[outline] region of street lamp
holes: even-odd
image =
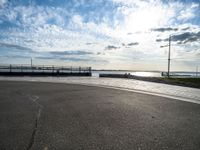
[[[168,73],[167,74],[169,79],[170,75],[170,68],[171,54],[171,34],[169,37],[169,44],[168,45],[160,46],[161,48],[165,47],[169,47],[168,56]]]

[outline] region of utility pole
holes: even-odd
[[[171,51],[170,53],[171,49],[171,34],[169,37],[169,46],[168,59],[168,79],[170,76],[170,59],[171,61],[170,57],[171,53],[170,55]]]

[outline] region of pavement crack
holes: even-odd
[[[35,120],[34,128],[32,133],[31,138],[29,142],[28,146],[26,150],[30,150],[31,149],[33,145],[35,140],[35,136],[38,128],[38,124],[41,112],[41,109],[39,109]]]
[[[39,108],[37,113],[36,116],[34,124],[34,128],[32,132],[31,137],[29,141],[28,148],[27,146],[26,150],[30,150],[32,147],[35,141],[35,137],[37,132],[38,126],[39,121],[40,117],[43,107],[39,102],[38,104],[37,100],[40,98],[38,96],[30,95],[23,94],[25,95],[23,96],[27,96],[32,102],[38,106],[38,108]]]

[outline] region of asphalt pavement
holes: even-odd
[[[200,150],[200,105],[198,104],[171,99],[162,97],[143,94],[130,91],[126,91],[101,87],[88,86],[73,84],[51,83],[13,81],[0,81],[0,149],[5,150],[30,150],[63,150],[67,149],[104,150],[122,150],[126,149],[145,150],[190,150]]]

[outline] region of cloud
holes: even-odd
[[[73,50],[75,51],[53,51],[49,52],[50,54],[57,55],[89,55],[94,53],[92,52],[83,51],[77,50],[78,51]]]
[[[130,32],[128,33],[126,34],[128,35],[130,35],[134,34]]]
[[[178,29],[179,28],[174,28],[169,27],[165,28],[155,28],[150,30],[160,32],[171,31],[177,31]]]
[[[171,40],[176,42],[177,40],[179,43],[183,43],[183,44],[192,42],[199,41],[200,39],[200,31],[196,33],[192,32],[187,32],[177,35],[173,35],[171,39]]]
[[[51,56],[53,57],[45,56],[38,56],[33,58],[37,59],[41,59],[44,60],[42,59],[47,60],[52,60],[53,58],[53,60],[58,58]]]
[[[44,60],[42,59],[47,60],[54,60],[69,61],[73,62],[88,61],[93,60],[87,55],[95,54],[92,52],[90,52],[78,50],[73,50],[75,51],[57,51],[45,52],[41,53],[41,56],[37,56],[33,58]],[[84,58],[80,57],[84,55]]]
[[[75,58],[73,57],[69,58],[61,57],[60,60],[71,61],[77,62],[78,61],[89,61],[89,59],[85,58]]]
[[[30,43],[34,43],[36,41],[32,40],[24,40],[24,42]]]
[[[4,6],[7,2],[7,0],[0,0],[0,8]]]
[[[181,14],[178,18],[178,20],[182,20],[186,21],[187,20],[195,17],[195,14],[190,11],[186,11],[185,10],[181,11]]]
[[[183,44],[190,43],[198,41],[200,41],[200,31],[198,32],[187,32],[175,35],[172,35],[171,37],[171,41],[177,42],[179,44]],[[169,39],[167,38],[165,39],[156,39],[156,42],[168,41]]]
[[[97,52],[96,55],[101,55],[102,53],[101,52]]]
[[[115,50],[121,48],[116,46],[111,45],[107,45],[109,46],[105,47],[105,50]]]
[[[14,4],[13,6],[11,1],[9,6],[1,11],[0,12],[0,17],[4,22],[8,24],[8,23],[13,24],[19,28],[17,29],[26,29],[37,28],[42,26],[46,24],[53,24],[57,25],[62,26],[64,25],[66,20],[63,16],[64,15],[65,17],[69,17],[69,15],[66,10],[58,8],[52,7],[44,7],[40,5],[26,5],[28,6],[21,5],[17,3],[16,6]]]
[[[190,27],[186,27],[181,29],[183,31],[185,31],[190,29]]]
[[[26,59],[30,59],[31,57],[31,56],[17,55],[2,55],[4,56],[0,56],[1,57],[8,58],[11,59],[9,58],[13,59],[11,58],[15,59],[14,58]]]
[[[176,24],[177,20],[177,16],[181,15],[179,14],[181,10],[185,10],[187,9],[192,11],[196,8],[190,6],[190,4],[179,1],[168,1],[164,2],[163,0],[154,0],[156,1],[150,0],[130,0],[126,1],[122,0],[112,0],[116,3],[121,5],[118,10],[124,15],[124,24],[123,24],[127,31],[126,33],[134,33],[138,31],[140,31],[144,32],[156,27],[169,26]]]
[[[132,42],[127,44],[123,43],[122,42],[122,46],[127,48],[138,45],[140,44],[137,42]]]
[[[51,56],[53,57],[49,56],[37,56],[39,57],[35,57],[35,59],[48,60],[58,60],[69,61],[73,62],[82,61],[88,61],[88,59],[79,58],[69,57],[55,57]]]
[[[162,39],[156,39],[156,42],[162,42],[164,40]]]
[[[159,42],[166,41],[169,34],[177,31],[183,34],[182,31],[190,34],[177,37],[173,37],[172,41],[179,43],[183,42],[188,43],[199,40],[198,35],[192,35],[198,33],[199,21],[199,4],[195,2],[176,1],[150,0],[95,0],[90,3],[86,0],[55,1],[51,0],[40,1],[26,0],[15,1],[10,0],[7,5],[5,0],[0,0],[0,55],[7,55],[12,56],[16,55],[39,57],[46,59],[52,59],[56,63],[68,59],[73,58],[78,61],[82,59],[88,60],[95,59],[99,62],[104,59],[114,62],[118,62],[119,58],[123,58],[124,64],[129,60],[135,56],[134,50],[138,50],[138,52],[143,52],[140,57],[146,59],[152,56],[158,57],[162,55],[160,50],[157,49]],[[189,47],[180,46],[184,51]],[[198,46],[198,41],[192,44]],[[106,50],[114,50],[112,51],[104,51]]]
[[[87,42],[86,45],[91,45],[95,43],[93,43]]]
[[[32,51],[32,49],[22,46],[13,44],[5,43],[0,42],[0,47],[4,47],[12,49],[22,50],[25,51],[23,50],[28,51]]]
[[[94,58],[85,58],[71,57],[67,57],[61,56],[63,57],[48,56],[36,56],[38,57],[34,57],[34,59],[47,60],[57,60],[71,62],[93,62],[97,63],[95,62],[102,63],[108,63],[109,61],[104,59]]]
[[[133,43],[128,43],[127,46],[132,46],[139,45],[139,43],[137,42],[131,42]]]
[[[199,4],[195,3],[191,3],[189,6],[189,7],[186,8],[181,10],[179,13],[179,16],[176,18],[179,20],[186,21],[195,17],[197,15],[195,14],[196,12],[199,8]]]

